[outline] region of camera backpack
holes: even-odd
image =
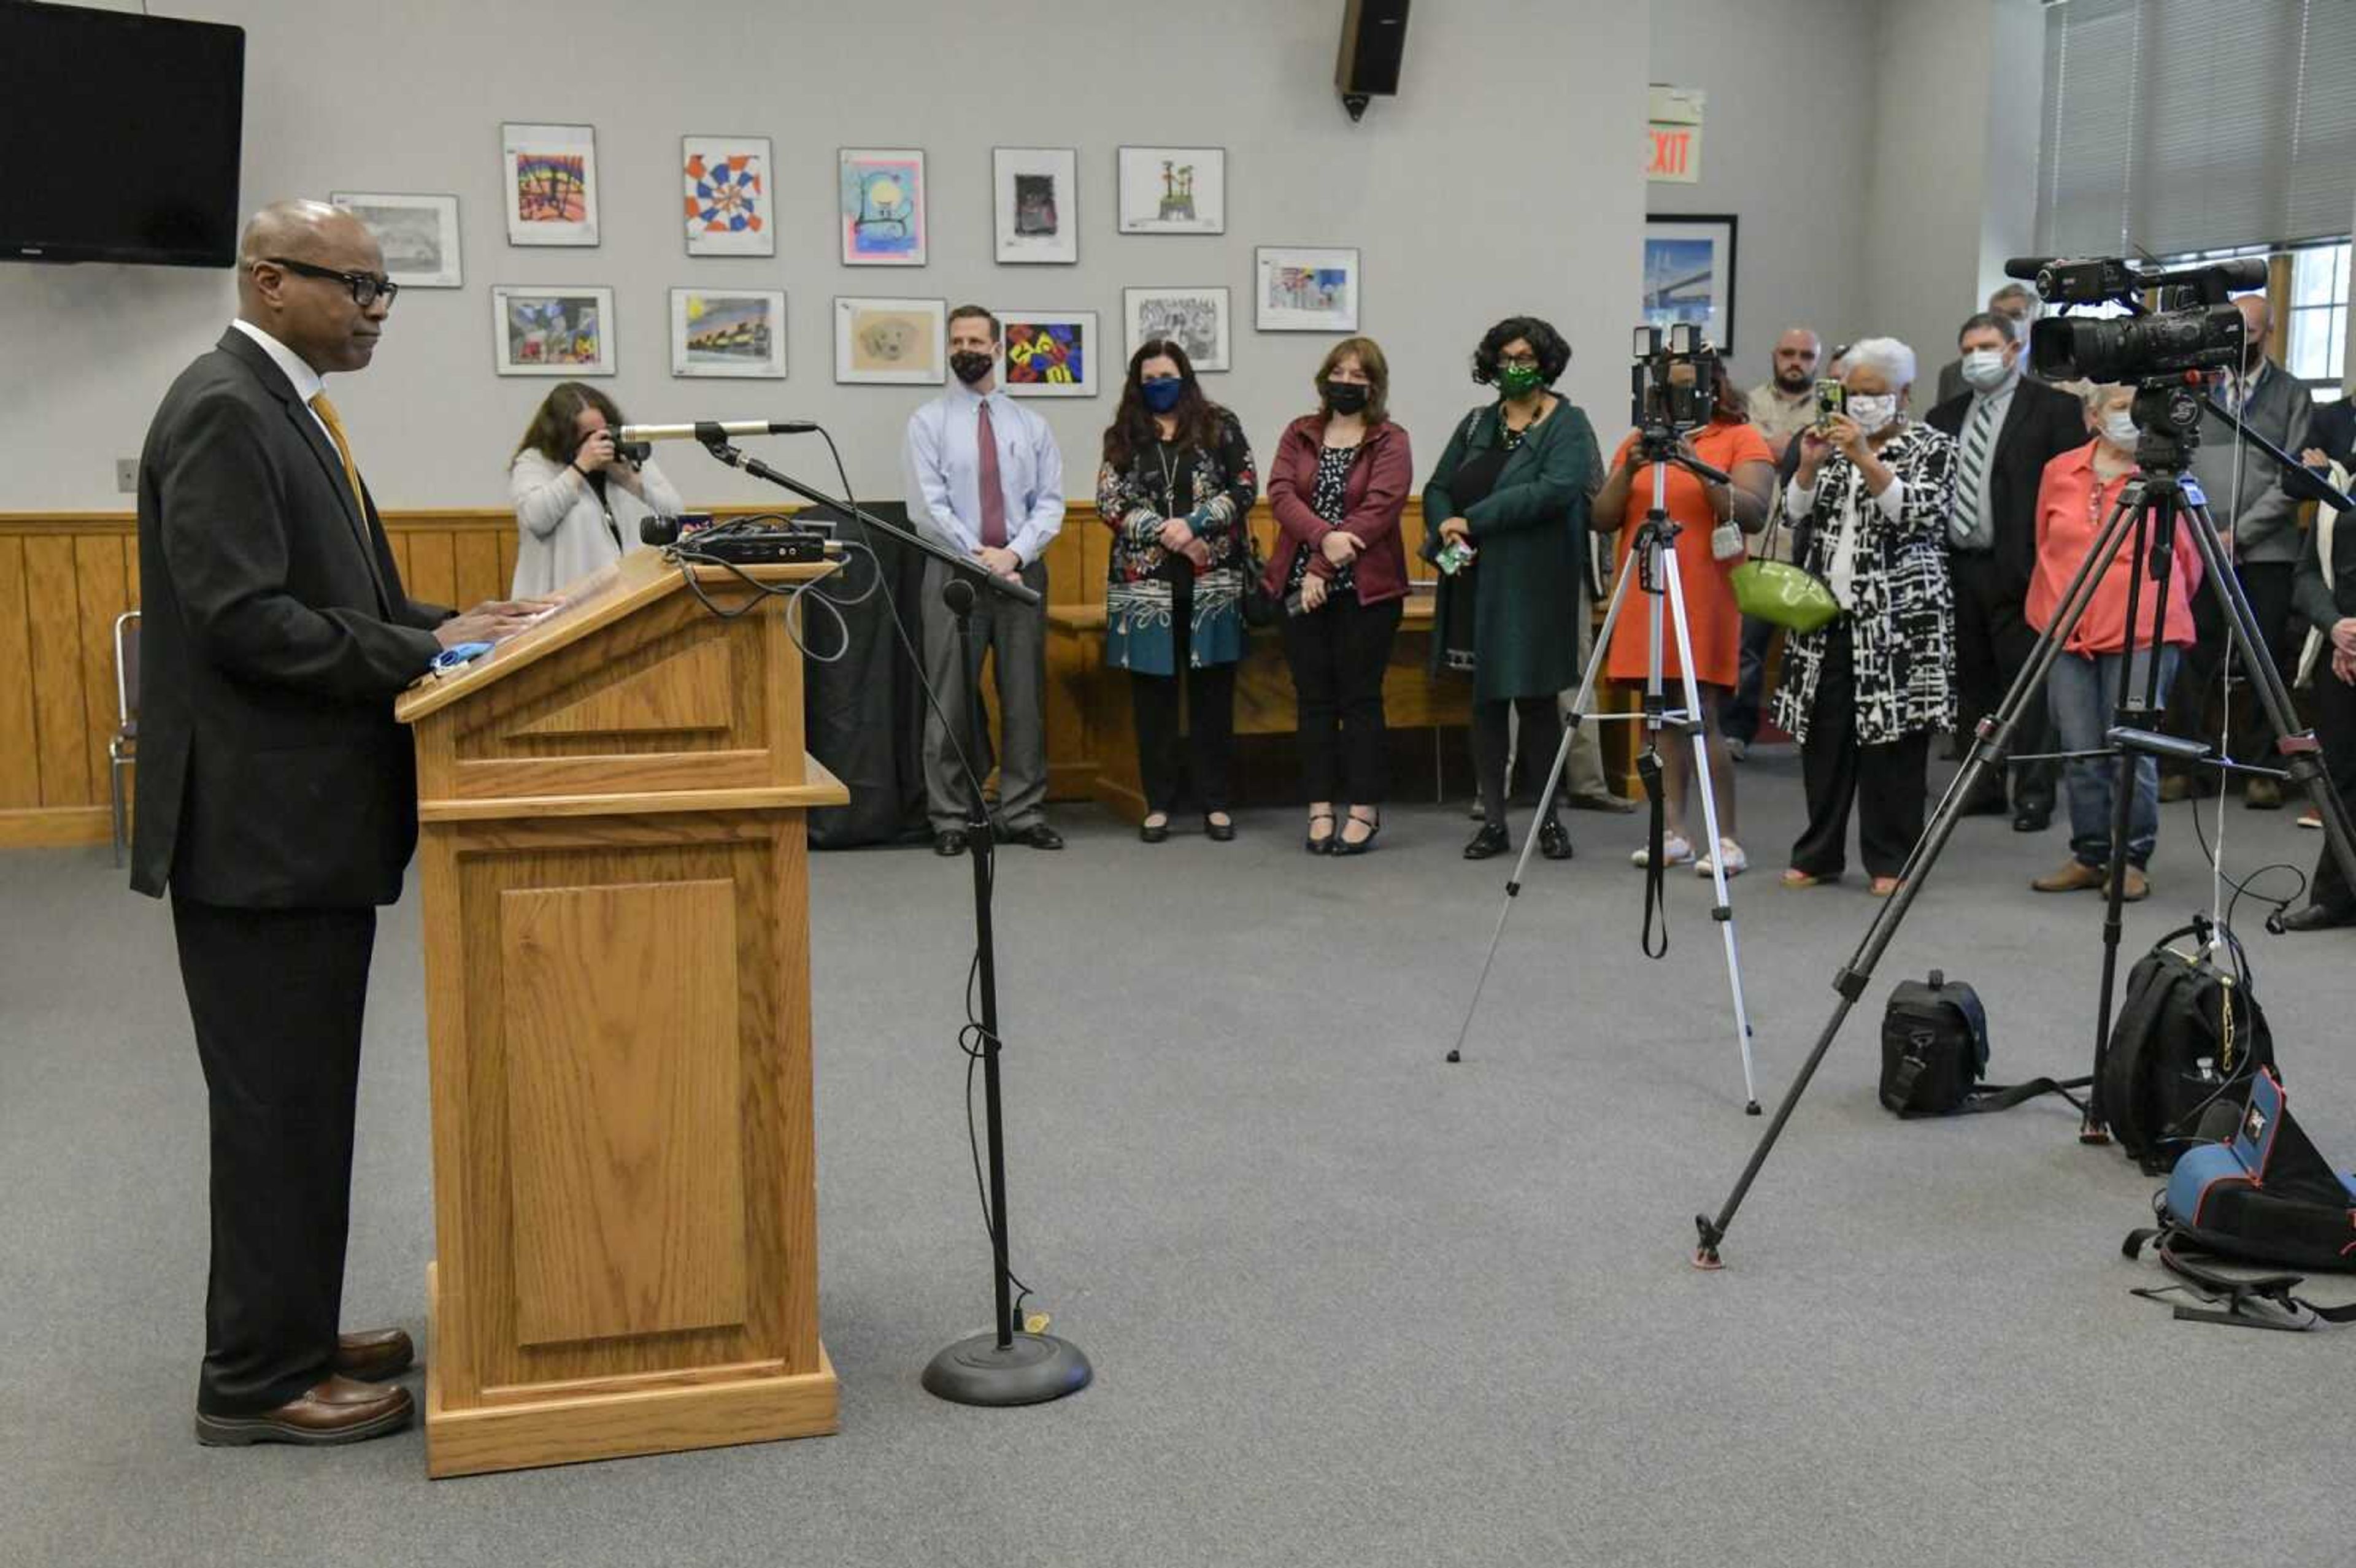
[[[2121,1149],[2151,1175],[2169,1171],[2185,1149],[2199,1139],[2203,1113],[2215,1104],[2239,1104],[2258,1070],[2275,1065],[2270,1031],[2253,989],[2246,955],[2232,934],[2201,919],[2170,933],[2133,966],[2104,1059],[2102,1093],[2105,1119]],[[2187,935],[2198,936],[2201,948],[2191,955],[2169,945]],[[2220,935],[2233,965],[2228,970],[2211,960]]]
[[[1984,1083],[1990,1053],[1986,1008],[1973,987],[1933,969],[1924,982],[1902,981],[1893,987],[1886,1006],[1881,1035],[1882,1064],[1879,1093],[1882,1105],[1901,1117],[1938,1116],[2003,1110],[2046,1093],[2058,1093],[2078,1104],[2069,1089],[2083,1086],[2089,1080],[2057,1081],[2046,1076],[2011,1086]]]
[[[2244,1099],[2219,1101],[2204,1117],[2204,1139],[2184,1152],[2154,1202],[2159,1225],[2132,1232],[2121,1250],[2131,1260],[2155,1241],[2161,1263],[2224,1310],[2176,1307],[2178,1318],[2289,1329],[2356,1320],[2356,1307],[2321,1307],[2291,1294],[2301,1279],[2286,1273],[2252,1278],[2225,1275],[2191,1260],[2208,1258],[2244,1266],[2344,1270],[2356,1268],[2356,1179],[2334,1170],[2290,1116],[2281,1083],[2270,1068],[2259,1067],[2247,1075]],[[2156,1299],[2159,1292],[2141,1289],[2135,1294]]]

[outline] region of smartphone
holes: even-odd
[[[1815,384],[1815,428],[1819,434],[1829,431],[1832,416],[1845,412],[1846,388],[1841,381],[1834,379],[1818,379]]]

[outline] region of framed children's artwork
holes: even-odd
[[[609,376],[615,374],[613,290],[609,287],[563,284],[518,285],[495,285],[491,291],[497,371],[501,375],[562,377]]]
[[[945,379],[947,302],[940,298],[837,297],[834,302],[835,380],[850,384],[939,384]]]
[[[1124,290],[1124,314],[1127,330],[1125,359],[1149,340],[1166,339],[1178,343],[1197,372],[1229,369],[1229,290],[1224,286],[1129,288]]]
[[[1696,325],[1722,355],[1733,351],[1737,221],[1735,215],[1647,216],[1644,243],[1643,310],[1647,324],[1665,330],[1678,324]]]
[[[787,374],[785,352],[786,295],[782,291],[734,290],[678,287],[669,290],[671,373],[679,378],[784,379]]]
[[[463,285],[457,197],[454,195],[395,193],[330,192],[329,202],[359,218],[378,241],[388,277],[403,289],[458,288]]]
[[[1075,263],[1077,260],[1076,151],[1071,148],[993,148],[996,258],[1000,263]]]
[[[1255,324],[1258,330],[1349,333],[1358,330],[1360,251],[1355,248],[1258,247],[1255,255]]]
[[[509,240],[516,246],[594,246],[599,242],[594,131],[590,125],[507,123],[501,126]]]
[[[839,151],[838,195],[843,265],[924,266],[926,253],[925,153],[915,149],[845,149]]]
[[[1002,352],[997,377],[998,384],[1012,397],[1093,397],[1098,392],[1098,373],[1101,349],[1098,313],[1091,311],[1001,311],[998,313],[1002,335]]]
[[[775,238],[771,144],[766,137],[684,136],[681,141],[683,205],[687,253],[691,256],[773,256]]]
[[[1225,232],[1225,149],[1124,146],[1118,151],[1118,213],[1119,231],[1126,234],[1220,234]]]

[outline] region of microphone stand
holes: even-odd
[[[1077,1392],[1092,1381],[1092,1366],[1080,1349],[1055,1336],[1015,1331],[1011,1290],[993,924],[994,837],[977,777],[969,768],[969,834],[972,877],[989,1184],[988,1202],[993,1265],[994,1330],[965,1338],[937,1352],[924,1371],[921,1383],[937,1397],[968,1405],[1009,1406],[1044,1403]],[[1029,605],[1042,604],[1041,593],[991,571],[977,561],[789,476],[727,443],[716,432],[702,443],[713,458],[872,528],[940,562],[954,572],[941,594],[956,625],[971,736],[980,737],[986,722],[978,667],[970,656],[970,616],[977,582],[1008,600]]]

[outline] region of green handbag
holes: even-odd
[[[1730,571],[1730,581],[1740,613],[1801,634],[1812,633],[1833,622],[1842,613],[1842,607],[1825,581],[1798,564],[1753,558]],[[1782,498],[1779,495],[1766,539],[1770,543],[1783,518]]]

